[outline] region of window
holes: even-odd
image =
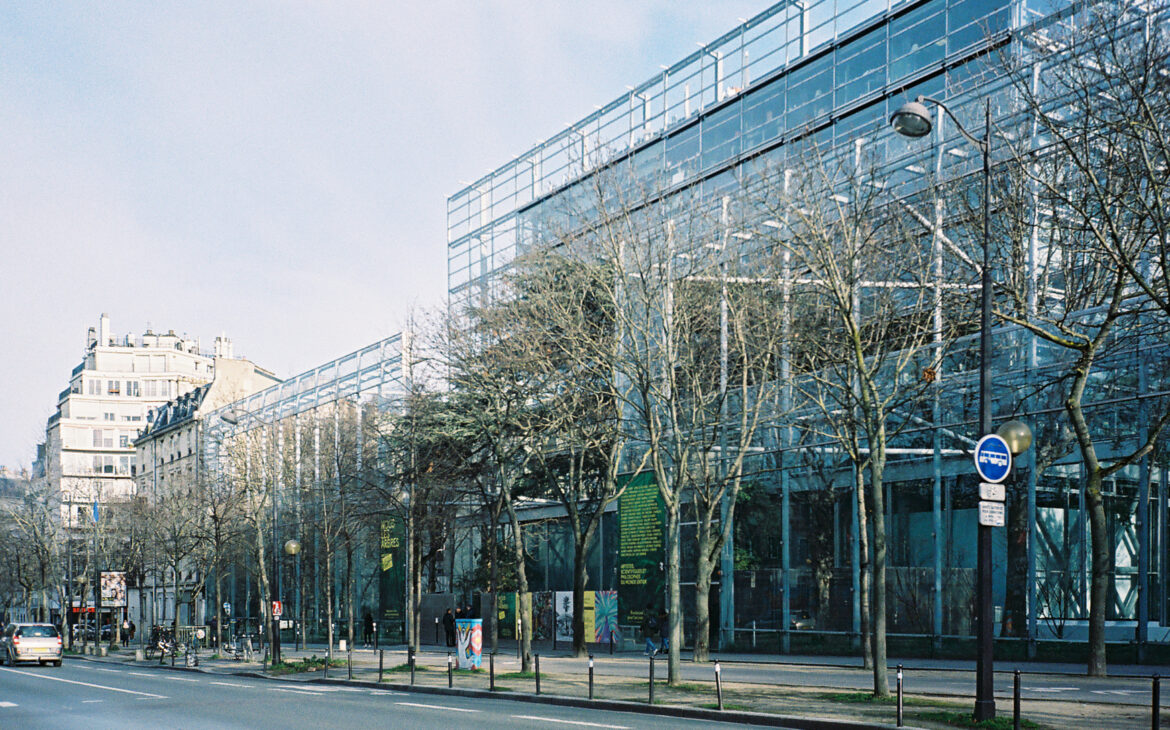
[[[140,397],[140,392],[139,381],[126,381],[126,395],[132,397]]]
[[[115,414],[111,412],[104,412],[103,415],[103,420],[107,422],[111,422],[115,421]]]
[[[121,391],[121,381],[117,380],[110,380],[107,384],[107,394],[112,395],[120,395]]]
[[[101,448],[103,444],[103,431],[100,429],[94,429],[92,433],[93,435],[93,447]]]
[[[101,395],[101,381],[94,379],[89,379],[88,382],[88,391],[87,391],[89,395]]]
[[[123,434],[119,436],[119,448],[127,448],[129,445],[129,438],[127,434]]]

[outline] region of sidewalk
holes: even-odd
[[[764,664],[751,655],[726,655],[722,686],[725,710],[893,724],[896,711],[892,701],[872,702],[863,690],[835,688],[829,683],[835,668],[849,668],[851,676],[861,675],[859,664],[825,664],[823,656],[819,665],[796,666],[791,656],[781,663]],[[446,647],[428,647],[417,656],[413,688],[404,646],[382,647],[382,685],[389,689],[438,693],[448,692],[448,681],[456,691],[513,693],[555,702],[557,697],[576,703],[588,700],[590,687],[585,660],[570,657],[567,651],[541,655],[540,689],[533,674],[521,674],[515,652],[495,656],[495,688],[491,690],[487,655],[479,672],[454,670],[448,679]],[[1149,728],[1148,704],[1083,701],[1053,697],[1028,697],[1022,703],[1023,717],[1047,728]],[[601,700],[635,703],[644,708],[649,699],[648,661],[638,653],[596,654],[592,697]],[[665,686],[666,661],[659,661],[656,671],[654,704],[690,708],[717,708],[718,694],[711,665],[684,663],[682,681],[674,687]],[[953,693],[924,691],[925,683],[914,676],[916,692],[906,691],[906,723],[921,727],[945,729],[970,712],[970,699]],[[348,654],[334,653],[338,664],[327,673],[319,670],[278,676],[280,680],[299,682],[348,682],[377,683],[379,678],[379,651],[361,647]],[[197,670],[210,673],[267,676],[257,654],[256,662],[212,658],[205,650]],[[325,654],[324,645],[310,645],[303,650],[281,648],[285,664]],[[103,658],[82,657],[87,660],[143,666],[157,665],[158,660],[135,663],[133,651],[122,651]],[[997,684],[1000,714],[1011,715],[1010,681]],[[785,677],[772,677],[768,667],[787,673]]]

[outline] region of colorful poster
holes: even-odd
[[[126,573],[121,571],[102,571],[100,575],[101,583],[101,604],[105,607],[126,607]]]
[[[556,637],[558,641],[572,642],[572,633],[573,612],[574,606],[573,595],[572,591],[557,591],[555,595],[555,623]]]
[[[405,532],[403,521],[396,518],[381,521],[379,540],[380,569],[379,574],[379,604],[378,621],[391,638],[401,636],[405,631],[406,595]]]
[[[535,640],[551,640],[554,635],[554,592],[538,592],[532,594],[533,632]]]
[[[505,593],[499,595],[497,601],[497,637],[502,640],[516,640],[518,632],[517,593]]]
[[[619,544],[618,555],[619,573],[618,594],[619,602],[618,621],[621,625],[638,626],[643,622],[647,604],[657,610],[663,602],[664,572],[664,531],[665,511],[661,496],[652,474],[643,473],[630,480],[619,500]]]
[[[615,643],[619,643],[621,639],[618,627],[618,595],[616,591],[598,591],[592,593],[594,601],[593,610],[594,639],[596,643],[609,643],[611,639]]]
[[[481,667],[482,653],[482,619],[456,619],[457,647],[457,660],[458,668],[463,669],[477,670]]]

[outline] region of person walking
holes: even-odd
[[[373,641],[374,621],[371,613],[368,610],[365,614],[363,621],[363,645],[368,646],[372,645]]]
[[[456,646],[456,626],[455,619],[450,608],[448,608],[445,613],[442,620],[443,625],[446,636],[446,642],[448,647],[452,647]]]
[[[652,656],[657,652],[656,643],[658,636],[658,630],[657,617],[651,604],[647,604],[644,613],[644,617],[641,625],[641,629],[646,646],[645,653],[646,656]]]
[[[667,610],[663,609],[659,614],[657,618],[657,625],[661,640],[660,650],[664,653],[669,653],[669,615]]]
[[[129,631],[130,623],[128,618],[124,618],[122,623],[121,632],[122,645],[125,647],[128,645],[130,636],[129,635]]]

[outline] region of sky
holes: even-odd
[[[446,292],[446,197],[698,48],[768,6],[767,0],[496,0],[103,2],[16,0],[0,4],[0,466],[28,466],[73,367],[81,362],[87,330],[108,312],[114,333],[139,335],[149,326],[199,338],[207,350],[220,333],[232,338],[236,352],[285,378],[398,332],[411,309],[441,306]]]

